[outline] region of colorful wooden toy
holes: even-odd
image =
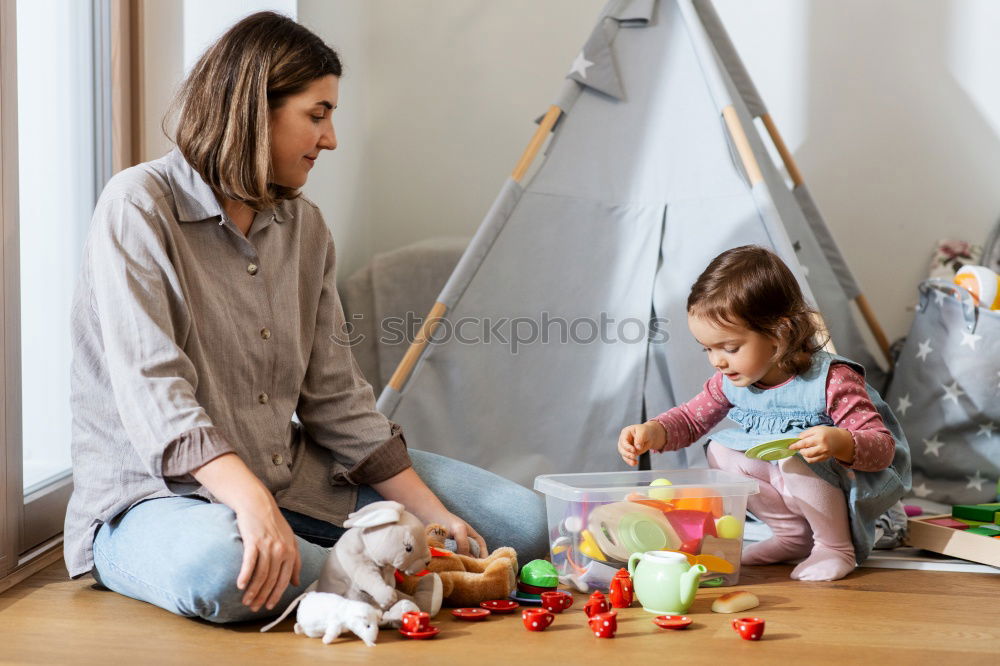
[[[942,518],[930,519],[923,522],[953,529],[966,530],[971,526],[968,523],[949,517]]]
[[[993,523],[997,518],[997,513],[1000,512],[1000,503],[989,503],[991,504],[967,505],[956,505],[952,507],[952,517],[958,519],[963,519],[988,523]]]

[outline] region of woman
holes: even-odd
[[[337,105],[341,65],[337,54],[307,29],[280,15],[264,11],[240,21],[202,56],[182,88],[175,150],[161,159],[123,171],[108,183],[95,209],[73,311],[74,358],[72,376],[74,491],[65,521],[66,559],[71,577],[92,572],[108,588],[177,613],[222,623],[273,615],[315,579],[347,513],[381,498],[399,501],[425,522],[442,523],[455,538],[460,552],[509,543],[525,558],[544,555],[544,509],[535,494],[485,471],[432,454],[407,451],[400,429],[375,410],[373,393],[337,334],[345,321],[336,288],[334,244],[317,208],[298,193],[321,151],[337,147],[331,114]]]

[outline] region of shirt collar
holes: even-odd
[[[221,218],[223,214],[222,208],[214,192],[201,176],[187,161],[176,146],[167,156],[166,160],[168,179],[177,209],[178,221],[183,222],[196,222]],[[288,202],[283,199],[272,211],[276,222],[284,222],[289,219]]]

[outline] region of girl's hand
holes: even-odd
[[[799,434],[799,441],[790,445],[789,449],[798,451],[807,463],[817,463],[833,458],[848,464],[854,463],[854,440],[849,430],[827,426],[817,426],[808,429]]]
[[[667,437],[665,428],[657,421],[653,420],[645,423],[627,426],[621,431],[618,442],[618,451],[625,463],[630,466],[637,466],[639,455],[649,450],[661,450],[667,445]]]

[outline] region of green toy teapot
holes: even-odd
[[[702,574],[708,571],[702,564],[689,565],[687,558],[681,553],[666,551],[648,551],[643,553],[633,553],[628,562],[628,570],[632,577],[636,597],[646,611],[659,615],[686,613],[692,603]]]

